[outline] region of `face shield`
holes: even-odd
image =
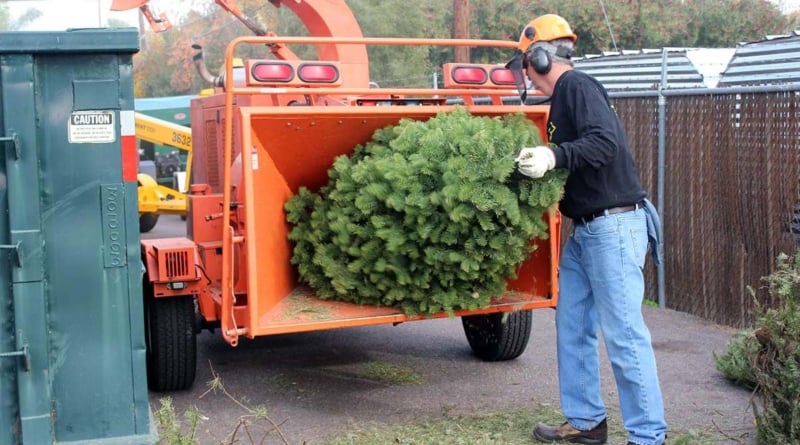
[[[527,96],[527,89],[526,72],[528,65],[528,59],[526,53],[518,49],[516,49],[512,58],[504,67],[511,71],[515,84],[519,93],[522,104],[524,104]]]

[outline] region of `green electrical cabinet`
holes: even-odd
[[[135,138],[132,55],[138,51],[138,33],[134,28],[69,30],[62,32],[0,32],[0,272],[0,444],[19,445],[61,444],[145,444],[154,442],[147,397],[146,362],[137,204],[137,155]]]

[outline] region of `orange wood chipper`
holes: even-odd
[[[521,112],[545,134],[548,106],[504,105],[504,98],[517,96],[513,75],[501,65],[445,64],[442,89],[377,88],[369,81],[367,45],[461,46],[515,48],[513,41],[365,38],[344,1],[294,0],[280,3],[294,11],[307,24],[311,37],[240,36],[227,46],[224,70],[214,80],[217,93],[192,100],[191,111],[194,169],[188,194],[187,233],[185,237],[142,240],[149,384],[153,390],[179,390],[193,385],[196,363],[196,335],[201,327],[217,328],[230,346],[236,346],[241,338],[403,322],[455,316],[461,317],[469,346],[478,357],[490,361],[514,359],[524,352],[531,332],[531,309],[555,307],[557,296],[557,270],[561,217],[555,208],[546,216],[550,237],[531,241],[539,246],[518,269],[518,278],[508,281],[507,291],[481,309],[423,316],[407,316],[401,309],[367,306],[321,299],[299,282],[291,261],[292,251],[284,205],[303,185],[315,192],[328,181],[327,173],[336,156],[351,153],[357,145],[368,142],[375,131],[405,119],[426,120],[452,108],[456,101],[474,115],[498,117]],[[245,44],[271,48],[274,57],[235,63],[235,50]],[[296,60],[286,45],[315,45],[318,60]]]

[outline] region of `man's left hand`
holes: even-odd
[[[518,169],[521,173],[534,179],[541,178],[549,170],[555,168],[555,155],[549,147],[545,146],[537,146],[530,148],[523,148],[516,160],[518,163]]]

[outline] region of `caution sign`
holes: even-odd
[[[74,111],[70,116],[70,121],[68,127],[68,137],[69,143],[108,143],[116,141],[116,135],[114,117],[116,112],[112,111]]]

